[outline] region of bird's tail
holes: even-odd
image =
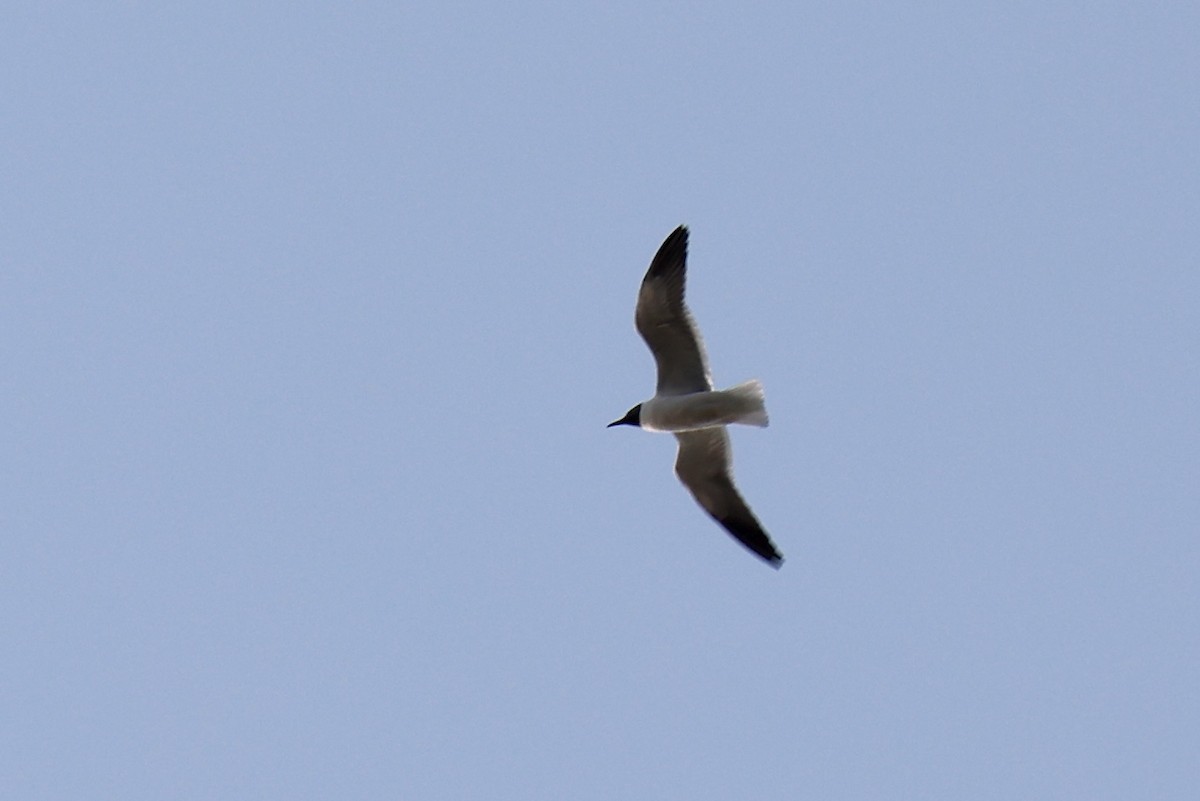
[[[766,428],[769,424],[769,420],[765,405],[765,397],[762,382],[756,379],[743,382],[725,390],[725,394],[737,399],[738,415],[732,422]]]

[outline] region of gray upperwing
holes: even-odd
[[[657,367],[657,394],[682,394],[713,389],[702,339],[684,302],[688,232],[686,226],[679,226],[663,243],[652,261],[639,290],[635,316],[636,327],[653,354]]]
[[[784,559],[738,492],[732,481],[729,437],[724,427],[717,427],[674,434],[680,444],[674,471],[700,505],[737,540],[777,570]]]

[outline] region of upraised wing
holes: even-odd
[[[640,287],[635,315],[636,328],[651,350],[657,364],[657,394],[676,395],[712,389],[712,381],[702,340],[684,301],[688,231],[685,226],[680,226],[666,238],[653,260]]]

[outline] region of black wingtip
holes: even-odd
[[[718,518],[718,522],[741,544],[777,571],[783,565],[784,558],[758,523],[752,517],[745,519],[735,516],[723,518]]]
[[[686,259],[688,244],[689,231],[686,225],[680,225],[665,239],[653,259],[648,272],[648,277],[656,277],[668,274],[682,267]]]

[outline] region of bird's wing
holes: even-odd
[[[636,327],[654,356],[657,366],[657,393],[667,395],[683,394],[713,389],[702,339],[684,301],[688,231],[685,226],[680,226],[666,238],[652,261],[639,290],[635,316]]]
[[[676,433],[679,445],[675,469],[676,474],[702,507],[736,539],[776,569],[784,559],[738,492],[732,481],[729,437],[724,426]]]

